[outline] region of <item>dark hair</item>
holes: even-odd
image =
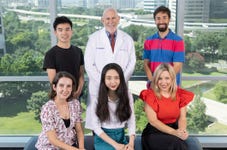
[[[105,83],[105,78],[107,71],[111,70],[112,69],[116,71],[119,75],[120,79],[120,83],[118,88],[116,89],[116,93],[119,99],[119,102],[116,109],[116,115],[121,122],[128,120],[130,117],[132,112],[131,109],[129,102],[128,89],[125,80],[124,75],[122,69],[118,64],[114,63],[109,63],[111,64],[107,64],[103,69],[101,74],[101,78],[98,96],[98,102],[96,110],[96,113],[100,121],[103,122],[110,119],[110,117],[108,105],[108,88]]]
[[[68,17],[64,16],[58,16],[60,17],[56,17],[54,22],[53,25],[54,30],[56,30],[57,26],[57,25],[66,23],[70,24],[71,28],[72,28],[72,22]]]
[[[58,83],[61,78],[64,77],[68,78],[72,80],[72,90],[71,94],[67,99],[67,101],[70,101],[72,99],[73,95],[74,92],[76,87],[75,88],[76,83],[75,78],[69,73],[65,71],[61,71],[59,72],[58,72],[55,76],[51,85],[51,90],[49,94],[49,98],[53,100],[57,93],[56,92],[53,88],[53,84],[55,86],[57,86]]]
[[[157,8],[156,9],[153,14],[154,19],[154,21],[156,16],[159,12],[166,13],[170,19],[171,17],[171,13],[170,9],[164,6],[161,6]]]

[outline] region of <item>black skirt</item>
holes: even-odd
[[[187,143],[179,138],[175,136],[168,134],[164,133],[160,131],[154,127],[153,127],[149,122],[143,131],[142,136],[142,144],[143,150],[187,150]],[[169,126],[175,129],[179,128],[178,127],[177,123],[172,123],[174,124],[166,124]]]

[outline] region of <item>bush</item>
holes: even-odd
[[[28,104],[27,107],[28,110],[34,112],[35,114],[35,119],[39,121],[40,123],[40,114],[42,105],[46,103],[48,99],[48,93],[45,91],[40,91],[33,93],[31,97],[27,101]]]

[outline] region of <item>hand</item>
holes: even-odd
[[[134,145],[128,144],[126,146],[126,150],[134,150]]]
[[[177,137],[178,137],[183,140],[186,140],[187,139],[189,135],[186,129],[178,129],[176,130],[177,132]]]
[[[117,150],[126,150],[126,146],[123,144],[116,143],[118,144],[114,145],[114,148]]]
[[[81,92],[77,90],[77,92],[76,90],[73,94],[73,98],[78,99],[79,99],[79,97],[81,93]]]
[[[147,89],[150,89],[151,87],[151,85],[152,81],[150,80],[148,80],[146,84]]]

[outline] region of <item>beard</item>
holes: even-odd
[[[165,22],[164,24],[158,24],[157,27],[160,33],[161,32],[165,32],[168,28],[168,26]],[[164,25],[164,26],[163,27],[163,25]]]

